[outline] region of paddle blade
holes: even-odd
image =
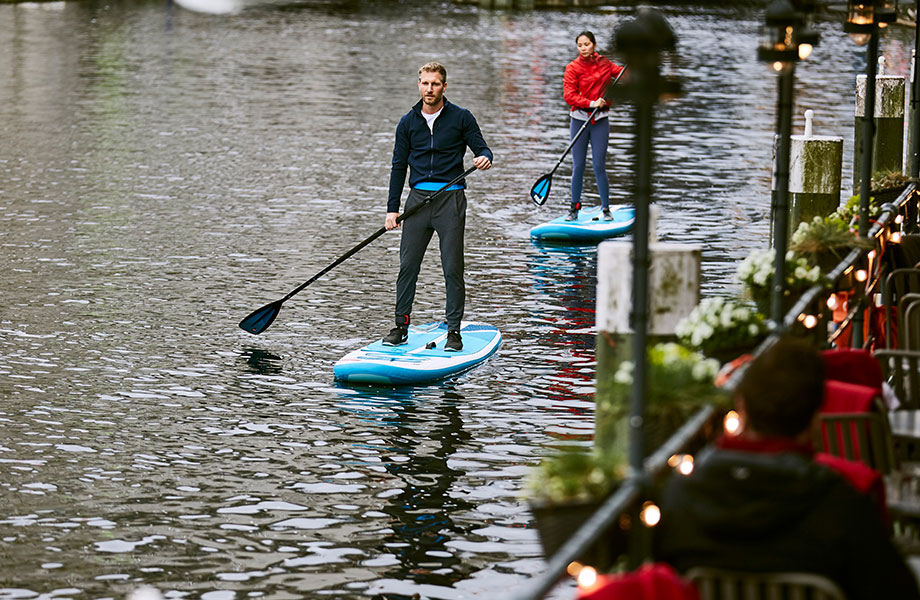
[[[281,308],[283,301],[279,300],[264,306],[253,312],[245,318],[239,323],[239,327],[251,334],[260,334],[270,326],[275,319]]]
[[[534,184],[530,192],[530,195],[532,199],[537,206],[541,206],[547,201],[551,186],[551,174],[545,174]]]

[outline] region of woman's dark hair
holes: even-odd
[[[579,33],[576,37],[576,43],[579,38],[583,36],[588,38],[592,44],[596,45],[597,43],[594,34],[590,30],[586,30]]]

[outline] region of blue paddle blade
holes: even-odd
[[[239,323],[239,327],[251,334],[259,334],[268,328],[275,319],[280,310],[283,300],[279,300],[264,306],[250,314]]]
[[[539,206],[542,206],[547,200],[551,186],[551,176],[547,174],[538,179],[537,181],[533,186],[530,192],[531,199]]]

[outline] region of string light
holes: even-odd
[[[577,585],[582,588],[587,588],[592,586],[597,582],[598,576],[596,569],[590,566],[585,566],[580,569],[576,578]]]
[[[642,509],[640,513],[640,518],[646,526],[653,527],[660,522],[661,515],[659,507],[650,501],[646,501],[643,505]]]
[[[723,422],[723,428],[728,435],[737,435],[741,429],[741,421],[740,416],[735,410],[731,410],[726,413]]]
[[[567,574],[573,577],[577,577],[578,574],[584,566],[580,562],[576,561],[572,561],[567,565],[566,570]]]

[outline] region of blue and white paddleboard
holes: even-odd
[[[449,353],[443,349],[447,334],[446,322],[436,322],[425,325],[409,327],[407,344],[399,346],[386,346],[379,340],[347,354],[334,365],[334,378],[340,382],[383,385],[411,385],[436,381],[472,368],[492,355],[498,348],[501,342],[501,334],[497,328],[482,323],[462,322],[460,330],[463,343],[463,350]]]
[[[612,220],[605,220],[601,213],[601,209],[579,211],[578,219],[574,221],[567,221],[565,215],[548,222],[538,225],[531,229],[530,236],[533,240],[564,242],[579,242],[586,243],[595,242],[631,231],[635,217],[635,209],[631,206],[622,206],[611,210]]]

